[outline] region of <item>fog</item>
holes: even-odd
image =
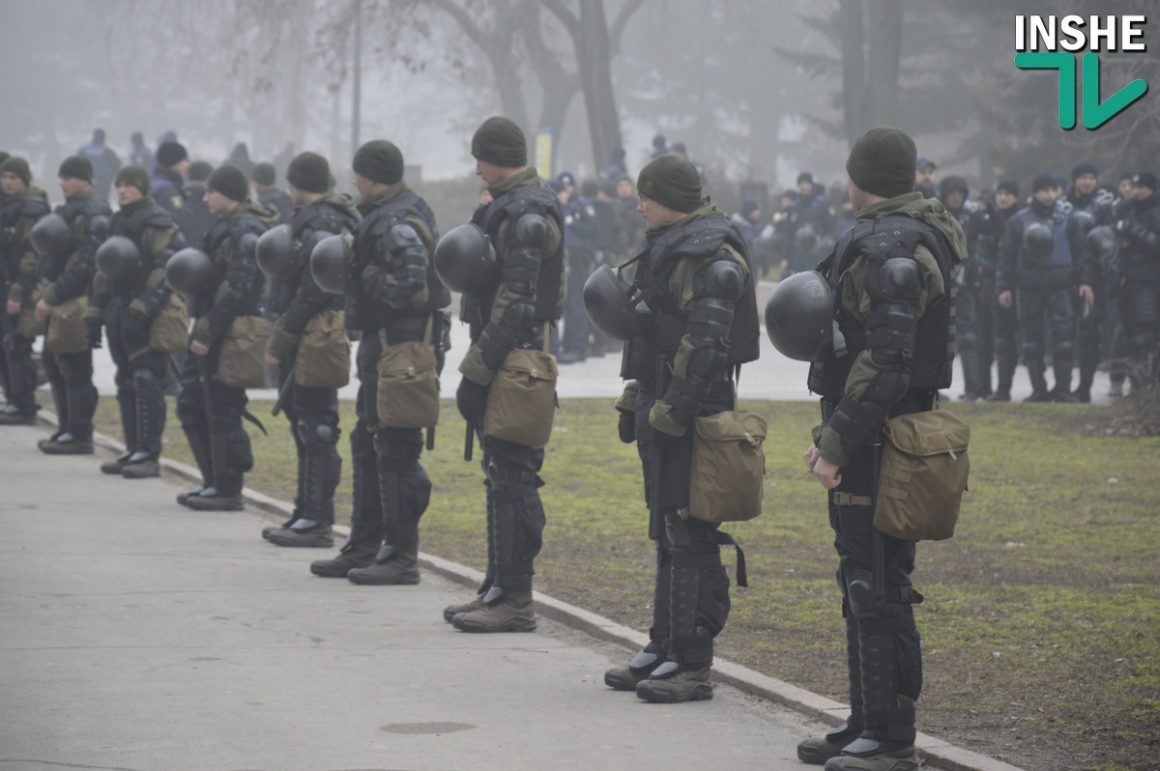
[[[488,114],[507,113],[531,135],[544,128],[557,140],[551,170],[594,176],[617,145],[625,147],[630,175],[649,159],[654,134],[682,144],[723,195],[744,181],[785,188],[805,168],[824,180],[840,181],[851,135],[878,123],[897,125],[916,135],[920,154],[940,160],[940,169],[988,185],[1000,176],[1068,169],[1072,158],[1091,155],[1111,167],[1138,165],[1160,149],[1156,99],[1151,95],[1100,132],[1062,132],[1054,125],[1054,75],[1019,71],[1013,64],[1015,13],[1145,11],[1147,0],[1119,2],[884,0],[880,2],[705,0],[275,0],[261,3],[236,0],[4,0],[0,149],[27,156],[46,190],[60,160],[91,140],[94,128],[104,128],[109,146],[127,163],[131,132],[140,131],[152,149],[164,131],[174,130],[193,158],[221,163],[243,141],[253,162],[272,159],[289,145],[327,154],[341,181],[356,142],[388,137],[402,148],[414,177],[433,179],[471,175],[470,132]],[[1109,83],[1156,73],[1156,56],[1121,56],[1104,63]]]

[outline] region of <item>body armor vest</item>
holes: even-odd
[[[75,236],[74,224],[78,217],[85,218],[85,231],[81,237],[87,236],[92,220],[97,217],[108,217],[111,213],[109,206],[104,202],[94,198],[70,201],[56,208],[56,212],[67,224]],[[71,253],[58,257],[41,257],[42,270],[41,276],[49,281],[54,281],[62,275],[78,249],[74,249]]]
[[[204,239],[204,252],[210,258],[213,268],[212,281],[208,282],[206,290],[196,300],[192,315],[201,319],[213,304],[216,296],[229,271],[233,250],[238,248],[240,239],[248,233],[259,237],[267,228],[267,224],[253,213],[252,209],[216,221]],[[249,289],[238,310],[237,316],[258,315],[263,286],[262,275],[253,261]],[[224,250],[228,243],[229,251]]]
[[[944,293],[917,321],[910,375],[910,390],[934,391],[951,385],[955,338],[953,311],[956,291],[952,277],[955,266],[951,251],[942,232],[916,218],[895,215],[877,218],[859,224],[839,241],[833,253],[817,268],[833,289],[836,302],[835,319],[845,342],[845,356],[812,363],[808,381],[809,390],[829,400],[839,401],[843,398],[848,377],[857,355],[866,348],[866,330],[862,323],[842,306],[842,276],[858,256],[865,255],[869,263],[881,262],[893,257],[912,257],[919,243],[934,256],[943,279]]]
[[[1032,224],[1042,224],[1051,229],[1053,241],[1050,253],[1041,257],[1031,255],[1021,239],[1016,266],[1017,285],[1029,287],[1062,288],[1072,283],[1074,263],[1068,232],[1068,211],[1054,209],[1049,215],[1042,215],[1029,206],[1016,215],[1021,234]]]
[[[153,270],[165,266],[153,264],[154,256],[147,252],[143,239],[145,231],[150,228],[166,230],[174,226],[174,222],[170,214],[164,209],[154,204],[150,206],[143,206],[126,216],[122,210],[114,215],[110,225],[110,235],[127,237],[137,246],[141,256],[141,263],[139,269],[119,278],[107,280],[107,289],[112,296],[124,299],[132,298],[145,290],[147,281]]]
[[[347,323],[350,328],[365,331],[371,331],[386,328],[404,319],[424,319],[433,311],[446,307],[450,302],[450,292],[437,275],[431,255],[439,237],[434,213],[424,199],[410,189],[390,201],[368,212],[358,224],[354,237],[352,276],[358,276],[376,257],[376,248],[380,239],[389,239],[391,227],[405,223],[407,215],[417,215],[427,227],[428,233],[419,233],[428,257],[427,274],[428,302],[426,308],[399,310],[359,292],[348,295]]]
[[[0,210],[0,228],[16,227],[21,219],[27,219],[31,224],[50,212],[48,204],[38,198],[30,195],[18,198],[14,197],[8,199]],[[0,277],[13,281],[18,273],[18,267],[22,254],[22,249],[27,248],[27,241],[16,243],[0,244]]]
[[[564,216],[556,195],[546,186],[520,188],[504,194],[485,207],[478,209],[472,219],[495,244],[504,221],[509,222],[508,249],[513,235],[510,227],[526,214],[537,214],[555,222],[561,237],[555,252],[543,254],[537,280],[534,318],[536,322],[555,321],[561,318],[564,263]],[[493,282],[477,297],[480,316],[485,324],[490,317],[492,305],[500,282],[500,270],[496,270]]]
[[[650,241],[646,250],[637,257],[637,268],[634,286],[653,315],[646,334],[627,343],[622,364],[622,379],[637,379],[649,384],[655,379],[655,360],[662,355],[670,364],[688,327],[688,313],[679,309],[679,299],[670,293],[668,285],[674,270],[681,260],[714,255],[727,245],[749,264],[743,238],[734,225],[721,212],[711,216],[668,230]],[[736,301],[728,344],[728,367],[736,367],[759,358],[760,333],[754,280],[751,272],[743,295]]]
[[[323,232],[337,235],[346,230],[353,230],[357,222],[352,214],[341,207],[321,199],[296,211],[289,221],[292,236],[302,268],[297,275],[282,279],[269,279],[269,290],[267,309],[271,314],[280,315],[288,310],[299,290],[304,276],[309,272],[310,254],[304,243],[309,233]],[[345,304],[342,296],[327,294],[325,310],[341,310]]]

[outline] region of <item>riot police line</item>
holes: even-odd
[[[240,510],[244,477],[255,461],[245,423],[267,430],[248,408],[247,389],[264,385],[267,366],[280,372],[276,414],[285,412],[298,454],[297,487],[291,519],[261,532],[268,543],[289,548],[333,547],[334,491],[342,472],[336,391],[350,377],[352,340],[359,383],[356,425],[349,430],[353,484],[350,538],[333,558],[311,563],[314,575],[380,585],[418,584],[420,523],[434,488],[420,461],[440,422],[439,383],[448,344],[450,291],[461,292],[460,319],[471,331],[455,403],[464,420],[464,461],[481,449],[488,568],[475,596],[444,609],[444,620],[468,634],[535,630],[532,588],[547,515],[538,488],[555,412],[558,366],[548,344],[564,303],[566,219],[557,196],[528,165],[525,135],[512,121],[497,117],[480,124],[470,147],[490,197],[467,222],[440,236],[431,207],[403,180],[403,153],[385,139],[365,143],[352,159],[358,203],[334,192],[327,159],[303,152],[290,163],[291,221],[251,200],[246,175],[228,164],[210,174],[204,199],[215,220],[199,244],[188,245],[170,215],[153,201],[143,169],[125,167],[114,181],[121,209],[112,215],[93,200],[90,168],[70,157],[60,169],[67,202],[52,216],[30,186],[26,167],[4,160],[7,291],[6,423],[29,423],[27,354],[41,333],[60,373],[52,384],[61,426],[40,448],[48,454],[92,454],[92,350],[107,339],[114,359],[126,452],[100,469],[129,479],[157,476],[166,406],[160,387],[168,369],[181,381],[176,411],[203,479],[177,501],[191,510]],[[984,235],[994,238],[996,303],[1020,306],[1025,361],[1043,339],[1032,323],[1049,323],[1060,397],[1066,356],[1063,306],[1096,298],[1088,246],[1110,242],[1126,274],[1153,293],[1131,307],[1155,309],[1156,210],[1139,203],[1112,228],[1084,230],[1079,213],[1061,211],[1037,179],[1035,207],[974,238],[949,206],[914,191],[915,143],[901,131],[874,128],[857,142],[846,165],[857,221],[820,265],[780,283],[765,311],[767,333],[783,355],[811,362],[809,389],[821,396],[821,418],[803,460],[827,492],[847,637],[851,714],[844,726],[798,747],[801,760],[835,769],[914,769],[915,709],[921,688],[922,658],[913,607],[924,599],[911,582],[916,541],[951,537],[969,469],[969,427],[938,408],[938,392],[950,386],[955,349],[966,355],[955,319]],[[646,230],[639,254],[615,268],[602,264],[582,285],[586,316],[599,331],[623,343],[624,392],[615,405],[619,440],[636,445],[657,557],[649,644],[604,677],[607,686],[659,704],[711,699],[714,640],[726,626],[732,599],[720,547],[734,547],[737,584],[746,586],[745,553],[720,526],[761,513],[766,422],[736,404],[741,369],[758,358],[759,318],[749,246],[735,224],[705,196],[698,171],[682,157],[663,156],[646,165],[635,182]],[[1132,345],[1156,345],[1153,327],[1132,326]],[[1141,173],[1134,184],[1151,200],[1156,178]]]

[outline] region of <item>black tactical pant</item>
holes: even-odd
[[[851,709],[850,727],[861,729],[862,736],[882,742],[913,744],[915,737],[915,706],[922,688],[922,663],[920,638],[911,606],[923,599],[912,587],[911,578],[915,560],[915,542],[893,538],[874,530],[870,500],[876,455],[869,447],[842,468],[841,484],[829,494],[829,516],[839,560],[838,582],[842,592],[842,611],[846,624],[847,654]],[[875,567],[881,578],[881,591],[875,591]]]
[[[167,362],[165,353],[148,350],[148,334],[125,324],[128,316],[127,302],[115,300],[106,307],[103,318],[110,355],[116,367],[115,379],[116,395],[126,447],[129,453],[144,452],[155,458],[160,457],[167,407],[164,396],[164,386],[167,370]]]
[[[15,331],[16,316],[8,316],[10,332],[3,340],[4,354],[6,359],[8,375],[8,385],[6,393],[9,405],[15,408],[21,415],[34,415],[39,408],[35,399],[35,392],[37,384],[37,375],[36,366],[32,356],[34,339],[26,337]]]
[[[245,472],[252,470],[254,461],[249,437],[242,424],[248,401],[245,389],[228,386],[213,377],[217,370],[221,347],[220,343],[215,343],[206,356],[189,355],[180,372],[182,390],[177,401],[177,415],[203,477],[206,486],[215,488],[219,496],[232,498],[241,496]]]
[[[42,360],[59,419],[58,432],[66,432],[79,441],[91,441],[93,430],[93,417],[97,404],[98,394],[92,381],[93,363],[91,349],[81,352],[56,354],[45,349]]]
[[[16,319],[8,315],[5,308],[0,308],[0,389],[2,389],[6,405],[11,403],[11,395],[10,374],[7,355],[7,338],[10,329]],[[6,299],[8,295],[8,283],[0,277],[0,299]]]
[[[563,319],[564,327],[561,343],[562,350],[583,354],[587,353],[590,330],[590,325],[583,301],[583,288],[593,268],[595,256],[587,250],[569,249],[567,253],[568,275]]]
[[[661,656],[695,669],[710,665],[713,657],[713,640],[724,629],[730,610],[729,579],[721,562],[720,545],[731,542],[714,525],[691,517],[682,518],[678,512],[688,505],[688,477],[691,466],[693,438],[691,430],[683,437],[657,445],[647,416],[656,398],[651,392],[641,389],[636,400],[636,437],[644,478],[645,498],[650,510],[649,536],[657,545],[657,567],[654,589],[653,623],[650,632],[651,643]],[[731,397],[719,395],[706,401],[710,405],[728,398],[729,406],[716,405],[712,412],[731,408]]]
[[[1074,358],[1075,320],[1075,288],[1069,287],[1060,289],[1019,288],[1017,300],[1018,323],[1022,336],[1023,363],[1027,366],[1033,389],[1038,392],[1047,390],[1046,379],[1045,340],[1050,339],[1053,367],[1055,378],[1054,391],[1061,395],[1069,392]]]
[[[977,287],[972,290],[974,297],[974,305],[977,334],[977,354],[979,385],[979,396],[986,397],[993,393],[991,371],[996,355],[996,335],[994,307],[996,303],[992,289],[985,287]]]
[[[387,548],[405,553],[414,553],[418,550],[420,521],[429,504],[432,486],[429,477],[420,463],[423,441],[422,429],[381,427],[377,417],[378,371],[377,367],[382,351],[382,342],[377,332],[365,332],[359,344],[356,360],[359,385],[356,410],[357,421],[350,438],[353,469],[353,501],[351,534],[342,551],[368,558]],[[421,325],[416,335],[404,329],[399,336],[418,341],[422,336]],[[390,343],[403,342],[392,337]]]
[[[1017,309],[1016,303],[1009,307],[1002,307],[993,296],[989,303],[995,359],[997,374],[995,390],[1009,395],[1019,357]]]
[[[297,465],[297,490],[295,498],[294,519],[310,519],[323,526],[331,525],[335,522],[334,493],[341,476],[342,461],[336,447],[340,434],[337,389],[304,387],[296,383],[291,385],[282,409],[289,422],[291,435],[296,447]],[[278,368],[279,376],[277,382],[281,388],[289,376],[294,359],[293,353]]]
[[[972,286],[964,286],[956,293],[955,304],[955,341],[963,372],[964,386],[964,396],[968,399],[984,397],[989,394],[989,387],[984,391],[983,384],[982,361],[980,355],[980,329],[977,296]],[[989,360],[988,367],[987,381],[989,382]]]
[[[1122,325],[1122,351],[1131,364],[1128,373],[1134,388],[1150,382],[1155,383],[1160,375],[1160,300],[1160,283],[1127,282],[1120,291],[1120,313]]]

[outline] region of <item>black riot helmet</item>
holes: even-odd
[[[1095,225],[1096,219],[1092,212],[1084,209],[1074,209],[1069,216],[1077,222],[1085,234],[1089,233]]]
[[[812,224],[808,223],[797,229],[795,236],[795,243],[802,252],[811,253],[817,248],[819,238],[817,233]]]
[[[97,250],[95,256],[95,263],[98,271],[105,277],[116,280],[125,276],[138,269],[141,263],[140,251],[133,241],[123,236],[113,236],[104,241]]]
[[[168,260],[165,269],[166,280],[171,288],[189,297],[194,297],[207,288],[212,281],[214,271],[212,262],[206,254],[198,249],[190,247],[179,251]]]
[[[1039,222],[1034,222],[1026,227],[1023,234],[1023,245],[1029,257],[1042,259],[1051,254],[1054,244],[1054,237],[1052,229],[1049,225]]]
[[[776,349],[789,358],[801,361],[821,361],[831,358],[834,350],[834,323],[835,301],[833,290],[823,276],[815,271],[804,271],[783,280],[776,286],[765,308],[766,331]]]
[[[473,223],[465,223],[449,230],[438,242],[434,251],[434,265],[439,278],[453,291],[466,292],[479,291],[486,287],[491,278],[495,263],[494,251],[489,239],[481,228]]]
[[[74,248],[74,243],[69,225],[59,214],[51,213],[40,218],[34,225],[30,232],[30,239],[33,247],[39,256],[58,257],[63,257],[69,254]]]
[[[600,265],[587,279],[583,288],[583,301],[586,312],[591,322],[603,332],[617,339],[627,340],[639,334],[638,316],[631,288],[609,265]]]
[[[348,235],[330,235],[317,241],[311,252],[310,265],[312,276],[321,289],[331,294],[344,294],[347,287],[347,264],[350,258],[352,237]]]
[[[1101,259],[1108,259],[1114,254],[1116,243],[1116,233],[1110,225],[1101,225],[1092,228],[1087,237],[1087,244],[1093,255]]]
[[[269,278],[284,279],[296,275],[301,267],[298,254],[291,232],[291,227],[287,222],[271,228],[260,236],[256,248],[256,260],[259,267]]]

